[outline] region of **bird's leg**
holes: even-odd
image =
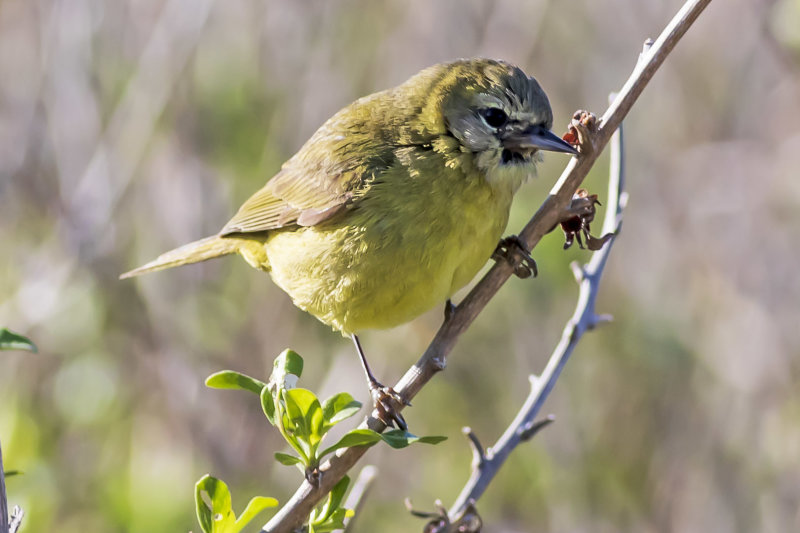
[[[449,321],[452,316],[452,315],[456,308],[456,305],[448,298],[445,303],[444,315],[445,321],[445,322]]]
[[[512,235],[501,239],[491,257],[496,261],[504,260],[514,267],[514,272],[519,278],[524,279],[532,276],[535,277],[538,275],[538,269],[535,260],[531,257],[527,247],[518,236]]]
[[[375,377],[370,368],[362,349],[360,341],[356,335],[352,333],[351,337],[354,343],[367,379],[370,392],[373,399],[374,407],[378,413],[378,419],[386,425],[391,426],[395,425],[402,430],[407,430],[407,425],[399,410],[404,406],[410,405],[410,403],[404,400],[393,388],[382,385]]]

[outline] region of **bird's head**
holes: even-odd
[[[430,87],[430,101],[435,102],[436,112],[447,134],[457,139],[463,149],[473,154],[475,163],[490,180],[529,176],[534,174],[539,152],[543,150],[575,154],[576,150],[552,132],[553,115],[548,99],[538,82],[517,67],[505,62],[485,59],[469,59],[433,67],[436,74]]]

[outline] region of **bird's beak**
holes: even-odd
[[[579,152],[568,143],[557,136],[557,135],[541,126],[533,125],[521,131],[510,131],[503,135],[502,140],[503,146],[513,151],[528,149],[536,149],[573,154],[574,155]]]

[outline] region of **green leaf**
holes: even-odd
[[[341,448],[360,446],[366,446],[371,445],[381,440],[382,435],[370,429],[354,429],[345,434],[338,442],[324,450],[319,456],[321,458]]]
[[[427,436],[419,437],[403,430],[396,429],[380,434],[380,438],[393,448],[398,449],[404,448],[414,443],[437,444],[447,439],[447,437],[441,436]]]
[[[323,416],[325,423],[327,429],[339,422],[352,416],[358,412],[362,405],[361,403],[353,399],[351,395],[345,392],[341,392],[329,398],[322,404]]]
[[[237,520],[232,508],[230,491],[223,481],[205,474],[197,483],[195,489],[195,496],[198,519],[202,528],[205,533],[238,533],[263,510],[272,507],[276,507],[278,503],[277,499],[266,497],[256,497],[251,499],[241,516]],[[207,494],[210,502],[210,506],[203,498],[203,493]]]
[[[0,328],[0,350],[26,350],[35,353],[38,351],[34,343],[27,338],[19,334],[13,332],[6,328]]]
[[[235,516],[231,507],[231,497],[227,485],[222,481],[207,474],[198,481],[195,488],[195,498],[198,519],[202,528],[205,533],[230,533],[235,523]],[[202,496],[203,491],[208,495],[210,502],[210,508]]]
[[[304,462],[301,458],[294,456],[290,454],[279,452],[275,452],[274,456],[277,461],[284,465],[291,466],[295,465],[300,464],[305,466]]]
[[[341,505],[350,482],[350,477],[345,475],[333,488],[329,494],[325,505],[322,511],[322,517],[327,520]]]
[[[322,527],[317,529],[318,533],[323,533],[337,530],[345,528],[345,519],[349,518],[355,515],[355,510],[340,508],[335,510]]]
[[[337,530],[345,529],[345,519],[352,517],[356,513],[350,509],[338,508],[325,521],[309,524],[309,533],[328,533]]]
[[[231,389],[248,391],[260,394],[262,390],[267,384],[259,380],[232,370],[225,370],[213,374],[207,378],[205,383],[209,388],[222,389]]]
[[[344,520],[354,515],[354,511],[340,508],[351,479],[345,475],[334,487],[329,494],[325,503],[321,509],[315,509],[311,514],[309,524],[309,532],[324,533],[344,528]]]
[[[258,496],[251,499],[246,507],[235,523],[236,529],[236,533],[240,531],[265,509],[279,506],[278,505],[278,500],[271,497]]]
[[[269,378],[269,382],[266,388],[261,390],[261,399],[262,409],[265,415],[272,425],[277,427],[280,421],[278,413],[283,412],[278,404],[279,400],[283,395],[283,391],[295,388],[303,369],[303,360],[297,353],[288,349],[282,352],[275,360],[273,364],[273,371]]]
[[[304,439],[312,447],[317,445],[321,440],[324,433],[322,411],[320,403],[315,394],[310,390],[299,388],[284,391],[283,397],[286,408],[286,415],[290,422],[285,426],[289,431],[291,426],[296,437]]]
[[[264,387],[261,391],[260,398],[262,409],[267,419],[273,426],[277,426],[278,422],[276,415],[276,399],[269,387]]]
[[[292,350],[286,349],[274,360],[273,371],[268,382],[273,390],[290,389],[294,388],[298,379],[301,376],[303,368],[303,360],[301,356]]]

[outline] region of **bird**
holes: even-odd
[[[507,225],[513,197],[523,183],[535,176],[542,150],[576,155],[576,149],[551,131],[554,117],[548,98],[538,82],[515,65],[499,60],[476,58],[438,64],[422,70],[398,86],[360,98],[330,117],[263,187],[245,201],[219,233],[168,251],[149,263],[123,274],[124,278],[238,253],[250,266],[270,274],[273,281],[292,298],[293,304],[354,341],[381,421],[407,428],[397,406],[398,396],[373,376],[358,337],[359,331],[396,327],[447,301],[458,290],[470,282],[497,250],[508,252],[508,240],[499,243]]]

